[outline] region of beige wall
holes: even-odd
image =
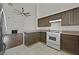
[[[27,17],[19,15],[16,14],[18,13],[14,10],[13,9],[12,7],[7,4],[3,4],[4,9],[6,16],[7,28],[7,32],[5,33],[11,33],[12,28],[13,29],[17,29],[19,33],[24,32],[31,31],[35,31],[36,29],[36,9],[35,4],[29,4],[25,3],[27,4],[22,3],[24,4],[17,3],[19,4],[14,4],[14,7],[19,10],[21,11],[22,6],[25,10],[25,12],[30,12],[31,16]]]

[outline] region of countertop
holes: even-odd
[[[62,34],[66,34],[73,35],[79,35],[79,31],[62,31]]]
[[[79,35],[79,26],[62,26],[61,29],[62,34],[66,34],[75,35]],[[37,29],[41,32],[51,32],[50,27],[38,27]]]
[[[78,35],[79,37],[79,31],[69,31],[61,30],[62,34],[66,34],[73,35]],[[53,30],[39,30],[39,32],[53,32]]]
[[[79,31],[75,31],[65,30],[61,30],[62,34],[66,34],[73,35],[79,35]],[[40,29],[37,31],[42,32],[53,32],[53,30],[47,29]]]
[[[24,32],[28,33],[37,32],[53,32],[53,30],[50,30],[50,27],[40,27],[42,28],[38,28],[35,30],[28,30],[21,32],[23,33]],[[61,30],[62,34],[66,34],[75,35],[79,35],[79,30],[72,30],[74,31],[68,30]]]

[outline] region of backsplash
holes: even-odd
[[[50,27],[37,27],[37,30],[41,30],[39,31],[44,30],[50,30]]]
[[[79,31],[79,26],[61,26],[61,30],[64,31]],[[50,30],[50,27],[39,27],[36,29],[41,31],[44,30],[42,31],[46,30]]]
[[[65,31],[79,31],[79,26],[62,26],[62,30]]]

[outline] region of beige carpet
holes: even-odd
[[[6,50],[5,55],[67,55],[68,53],[62,51],[58,51],[52,48],[51,48],[44,44],[40,42],[37,43],[31,46],[27,47],[23,45],[18,46],[10,49]]]

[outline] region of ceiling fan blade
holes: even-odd
[[[25,16],[32,16],[29,14],[25,14]]]
[[[29,13],[22,13],[25,15],[29,15],[31,13],[27,12]]]

